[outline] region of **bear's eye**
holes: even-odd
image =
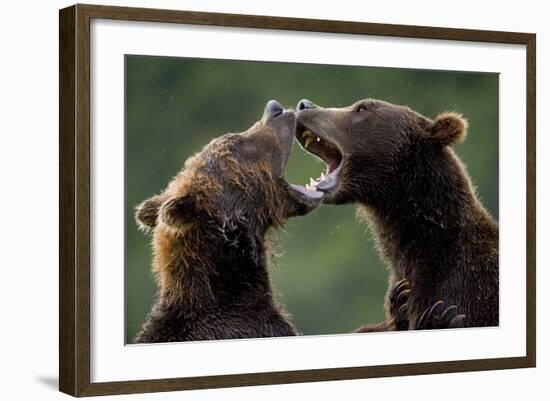
[[[365,104],[361,104],[357,106],[355,111],[359,113],[366,111],[367,111],[367,106]]]

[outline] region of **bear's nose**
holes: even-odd
[[[266,105],[264,112],[264,114],[268,119],[273,118],[274,118],[280,115],[284,112],[284,108],[278,101],[274,100],[270,100]]]
[[[297,110],[300,111],[307,109],[312,109],[317,107],[314,103],[307,99],[303,99],[299,101],[297,105]]]

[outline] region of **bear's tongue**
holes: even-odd
[[[329,175],[337,169],[339,165],[341,160],[335,159],[337,158],[331,158],[327,163],[327,174],[329,174]]]
[[[324,196],[323,192],[317,191],[315,189],[311,189],[308,183],[304,186],[296,184],[289,184],[292,188],[308,198],[316,199],[320,199]]]

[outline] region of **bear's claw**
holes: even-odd
[[[446,308],[443,301],[439,299],[433,306],[426,309],[419,318],[415,326],[416,330],[444,329],[451,328],[461,328],[465,326],[465,322],[466,314],[458,314],[458,308],[456,305],[452,305]]]
[[[395,327],[397,331],[408,330],[409,326],[408,307],[408,300],[411,292],[409,283],[407,279],[403,279],[394,285],[394,286],[390,295],[390,311],[395,323]]]

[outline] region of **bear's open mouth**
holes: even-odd
[[[343,158],[342,153],[336,145],[302,124],[298,122],[296,132],[296,138],[305,150],[313,154],[326,163],[326,171],[321,173],[320,177],[316,179],[310,178],[310,182],[304,186],[307,191],[318,192],[318,191],[327,192],[332,191],[338,184],[343,166]]]

